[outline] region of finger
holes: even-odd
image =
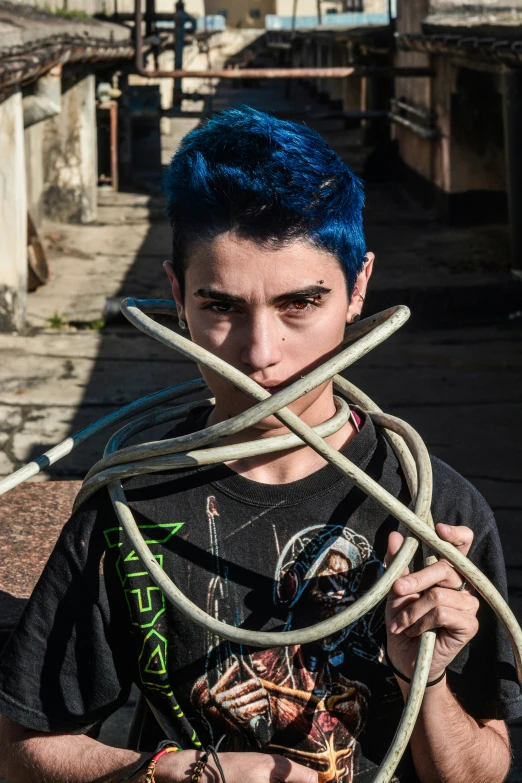
[[[218,702],[221,709],[230,713],[239,719],[243,719],[249,722],[254,717],[266,715],[269,711],[269,705],[265,695],[256,701],[243,704],[237,704],[236,701],[230,702]]]
[[[311,769],[282,756],[278,755],[272,757],[275,762],[273,773],[270,777],[270,781],[277,781],[277,783],[318,783],[318,773]]]
[[[445,560],[442,559],[441,560],[416,572],[403,576],[394,582],[393,591],[397,596],[404,596],[413,593],[420,593],[436,585],[455,590],[461,586],[463,580],[459,573]]]
[[[389,567],[394,558],[399,551],[404,541],[404,536],[397,531],[393,531],[389,534],[388,541],[388,548],[384,560],[386,567]],[[402,574],[405,575],[409,573],[409,569],[407,567]]]
[[[438,628],[443,628],[457,637],[460,636],[463,644],[470,640],[477,633],[479,625],[477,619],[474,614],[467,612],[463,612],[453,608],[445,606],[438,606],[425,614],[415,623],[404,631],[405,635],[412,637],[416,637],[426,631]]]
[[[255,693],[262,688],[260,681],[257,679],[252,679],[248,681],[240,683],[232,687],[215,694],[214,699],[224,698],[228,699],[231,698],[242,697],[251,693]]]
[[[398,634],[412,626],[424,616],[437,607],[441,606],[476,615],[479,607],[479,600],[465,591],[460,592],[439,587],[435,587],[425,593],[417,600],[405,606],[401,606],[400,610],[395,616],[390,624],[389,629],[392,633]]]
[[[466,557],[473,543],[474,533],[469,527],[460,525],[456,526],[441,523],[436,524],[436,531],[440,538],[456,547]]]

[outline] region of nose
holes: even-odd
[[[244,332],[244,343],[241,350],[241,361],[250,367],[252,371],[265,369],[278,364],[281,360],[281,345],[282,341],[275,316],[267,311],[259,311],[251,314]]]

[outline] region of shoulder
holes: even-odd
[[[496,530],[496,525],[492,510],[483,496],[468,480],[440,459],[431,456],[433,475],[433,489],[432,512],[435,522],[443,522],[456,525],[465,525],[471,528],[474,532],[476,540],[492,530]]]
[[[115,524],[116,517],[107,490],[102,488],[73,511],[70,517],[62,529],[47,565],[47,570],[68,571],[72,572],[83,571],[89,563],[100,560],[106,547],[105,527]]]
[[[123,479],[121,483],[127,495],[127,499],[132,506],[137,502],[161,495],[166,491],[176,493],[187,486],[187,479],[205,471],[203,466],[192,465],[183,467],[165,467],[161,470],[137,474]],[[107,523],[116,520],[116,515],[107,488],[103,486],[77,508],[66,527],[77,534],[80,529],[94,532]],[[171,429],[162,435],[158,441],[168,441],[197,431],[202,428],[211,408],[208,404],[202,404],[192,410]]]

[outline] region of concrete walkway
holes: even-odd
[[[469,478],[483,493],[495,510],[505,550],[511,601],[522,619],[522,539],[517,531],[522,509],[520,422],[522,418],[522,353],[520,349],[522,318],[521,284],[512,278],[507,268],[507,234],[504,226],[444,227],[410,198],[397,182],[367,184],[366,229],[369,249],[376,251],[377,261],[367,312],[406,301],[412,309],[411,324],[352,368],[346,375],[370,394],[387,411],[406,419],[420,432],[431,451]],[[0,335],[0,446],[0,474],[5,475],[61,439],[121,405],[147,393],[198,376],[196,367],[116,319],[99,329],[108,305],[128,295],[168,297],[169,289],[160,263],[170,254],[170,238],[160,196],[102,193],[97,224],[89,226],[47,225],[42,232],[49,248],[53,281],[29,296],[30,323],[25,335]],[[221,86],[213,100],[213,109],[246,102],[258,108],[300,108],[313,100],[296,87],[290,101],[285,98],[280,86],[268,84],[253,90]],[[359,173],[367,150],[359,146],[356,131],[346,131],[340,122],[317,121],[317,127]],[[81,478],[101,453],[106,437],[101,437],[49,470],[47,478]],[[103,730],[106,741],[121,744],[128,710],[113,718]],[[189,124],[187,120],[171,121],[173,137],[163,139],[170,154],[180,134],[175,122]],[[511,783],[522,780],[522,747],[517,752]]]

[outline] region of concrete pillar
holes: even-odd
[[[172,79],[160,79],[158,82],[160,87],[161,105],[162,109],[166,110],[171,109],[173,105],[174,83]],[[158,69],[168,71],[174,69],[174,52],[170,49],[160,53],[158,57]],[[150,84],[155,83],[151,79],[146,83]],[[204,65],[200,66],[200,68],[204,69]],[[195,87],[191,87],[191,89],[196,89]],[[187,80],[183,83],[186,84]]]
[[[44,130],[43,123],[39,122],[25,129],[24,134],[24,139],[26,167],[25,173],[26,179],[26,187],[27,209],[32,218],[34,223],[37,228],[41,225],[42,219],[42,201],[44,189],[43,164],[43,134]]]
[[[17,91],[0,104],[0,294],[0,331],[17,331],[24,327],[27,283],[27,230],[23,120],[22,99],[21,92]]]
[[[56,221],[74,223],[90,223],[96,219],[97,178],[97,146],[95,96],[95,76],[91,74],[68,86],[64,77],[61,111],[59,115],[44,121],[44,169],[45,189],[43,202],[45,216]]]

